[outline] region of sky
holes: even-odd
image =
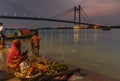
[[[92,23],[111,26],[118,25],[120,25],[120,0],[0,0],[0,15],[5,15],[20,16],[37,17],[54,18],[68,20],[73,20],[74,16],[73,18],[74,7],[80,5],[84,11],[90,19],[92,21],[89,23]],[[53,25],[54,25],[54,22],[50,22],[36,21],[26,21],[12,20],[0,19],[1,22],[5,22],[3,23],[7,26],[10,26],[13,22],[20,25],[20,24],[24,24],[26,23],[30,25],[36,25],[43,24],[44,26]],[[82,20],[80,21],[85,22],[87,21],[82,21]],[[47,24],[50,23],[52,24]],[[63,23],[58,23],[61,24]],[[57,16],[59,17],[56,17]]]

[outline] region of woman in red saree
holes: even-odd
[[[10,69],[14,69],[14,70],[19,67],[19,65],[25,58],[26,60],[27,54],[26,56],[27,51],[23,53],[25,54],[24,55],[22,54],[21,49],[21,43],[19,39],[16,39],[12,41],[12,44],[10,50],[8,54],[7,61],[7,65]]]

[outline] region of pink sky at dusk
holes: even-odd
[[[116,14],[120,13],[120,9],[119,11],[120,6],[119,5],[120,3],[119,3],[116,1],[115,0],[110,2],[108,1],[103,2],[105,1],[102,2],[97,2],[97,0],[94,0],[94,2],[87,2],[86,5],[86,11],[90,14],[88,15],[94,16],[105,15]],[[119,0],[119,2],[120,2],[120,1]]]
[[[93,21],[96,21],[94,22],[108,25],[112,24],[111,25],[115,24],[114,25],[118,24],[116,25],[120,25],[119,22],[120,24],[120,19],[119,21],[120,17],[120,8],[119,10],[120,6],[119,3],[120,5],[120,0],[84,0],[87,2],[83,4],[84,9],[86,13],[87,13],[90,18],[94,18]],[[113,20],[114,18],[114,22]]]

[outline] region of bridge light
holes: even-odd
[[[96,29],[100,28],[100,25],[93,25],[93,28]]]
[[[97,29],[97,26],[95,25],[92,27],[95,29]]]
[[[74,29],[80,29],[80,25],[79,24],[75,24],[74,27]]]

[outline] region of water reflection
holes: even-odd
[[[67,29],[68,30],[61,29],[59,30],[56,29],[52,30],[40,30],[39,33],[42,39],[41,42],[40,54],[41,53],[45,56],[51,57],[60,60],[65,58],[65,62],[66,62],[70,63],[74,65],[74,64],[81,67],[90,69],[94,71],[100,72],[104,74],[109,73],[109,75],[114,76],[114,75],[119,77],[120,73],[119,71],[120,69],[120,63],[119,59],[120,55],[119,48],[120,50],[119,42],[120,44],[119,32],[120,34],[119,30],[113,30],[108,32],[102,31],[98,29],[81,29],[77,30],[69,29],[71,30]],[[30,40],[24,40],[22,43],[25,45],[22,47],[24,50],[26,47],[23,47],[25,46],[30,46]],[[4,54],[0,56],[0,61],[1,65],[4,59],[2,59],[2,57],[4,58]],[[105,49],[108,47],[109,47],[109,49]],[[8,45],[9,47],[9,42]],[[109,41],[110,40],[112,41]]]
[[[63,30],[59,30],[59,43],[62,43],[63,37]]]
[[[91,30],[93,29],[88,30],[90,29],[86,30],[88,29],[78,29],[70,30],[66,30],[62,29],[64,30],[46,30],[40,31],[40,36],[41,36],[43,41],[41,42],[44,43],[48,43],[54,45],[58,44],[56,45],[64,44],[71,44],[78,45],[76,44],[86,46],[91,45],[92,46],[96,46],[98,39],[98,30],[97,29]]]
[[[74,29],[73,38],[73,43],[75,44],[79,43],[80,39],[80,29]]]
[[[93,44],[95,48],[97,45],[97,40],[98,36],[97,29],[94,29],[93,32]]]
[[[73,44],[77,45],[75,44],[81,45],[85,47],[88,46],[92,46],[96,47],[96,46],[98,39],[97,40],[98,36],[98,30],[96,29],[92,30],[80,29],[75,29],[73,35]]]

